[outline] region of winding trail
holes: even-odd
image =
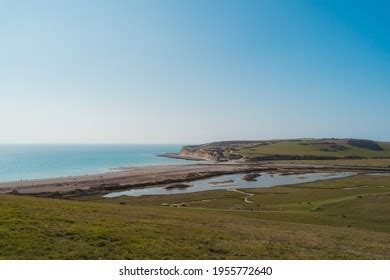
[[[213,200],[217,200],[220,198],[213,198],[209,199],[197,200],[191,201],[187,201],[175,203],[170,203],[172,204],[167,203],[163,203],[162,206],[179,207],[181,207],[188,204],[203,202],[208,202]],[[245,196],[241,197],[239,198],[243,198],[245,203],[254,203],[254,202],[249,200],[249,198],[254,196],[254,194],[241,191],[235,188],[230,188],[232,189],[228,189],[225,191],[230,191],[239,193]]]
[[[235,188],[231,188],[233,189],[229,189],[226,191],[233,191],[244,195],[246,197],[242,197],[244,198],[244,202],[249,203],[254,203],[253,201],[247,200],[251,197],[255,195],[252,193],[247,193],[239,190]]]

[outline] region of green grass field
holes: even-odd
[[[122,197],[112,199],[92,198],[82,201],[51,199],[1,194],[0,199],[0,259],[7,259],[390,259],[390,176],[379,176],[359,175],[348,178],[269,188],[243,190],[245,194],[232,191],[218,191],[164,196]],[[180,208],[161,205],[174,205],[181,204]]]
[[[340,158],[354,156],[366,158],[375,158],[390,157],[390,143],[369,141],[368,143],[376,143],[381,149],[375,150],[375,147],[372,147],[366,144],[361,146],[352,145],[347,139],[317,139],[313,140],[307,139],[303,139],[299,140],[287,140],[265,141],[261,141],[260,143],[246,144],[242,144],[235,147],[235,153],[248,157],[252,157],[264,155],[289,155],[312,156],[325,156],[338,157]]]
[[[285,163],[292,164],[297,164],[302,165],[300,164],[316,165],[339,166],[343,166],[376,167],[386,167],[386,168],[390,167],[390,158],[370,158],[366,159],[349,159],[327,160],[279,160],[274,162],[274,163],[281,164]]]
[[[270,160],[333,160],[338,159],[343,160],[352,159],[356,160],[367,159],[390,159],[390,142],[382,142],[369,140],[355,139],[343,139],[329,138],[327,139],[296,139],[274,140],[242,141],[229,141],[217,142],[199,145],[183,147],[181,152],[183,155],[204,156],[208,154],[207,158],[219,161],[233,160],[238,159],[261,160],[259,161]]]

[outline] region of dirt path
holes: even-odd
[[[251,197],[255,195],[251,193],[247,193],[239,190],[235,188],[231,188],[233,189],[229,189],[226,191],[233,191],[244,195],[244,202],[249,203],[254,203],[254,202],[249,200],[250,196]]]
[[[214,200],[218,200],[218,198],[215,198],[211,199],[198,200],[190,201],[186,201],[175,203],[167,204],[169,203],[163,203],[162,206],[178,207],[182,207],[187,205],[190,204],[196,203],[207,202]],[[243,198],[245,203],[254,203],[254,202],[249,200],[250,197],[254,196],[254,194],[241,191],[235,188],[225,190],[228,191],[236,192],[245,196],[240,198]]]

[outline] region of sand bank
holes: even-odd
[[[0,183],[0,193],[8,193],[10,192],[24,194],[39,195],[51,197],[61,196],[66,193],[72,196],[79,196],[95,194],[104,194],[112,191],[151,186],[163,184],[169,184],[200,179],[221,175],[245,172],[285,172],[300,173],[326,171],[346,171],[370,173],[379,172],[390,172],[390,168],[369,168],[344,166],[342,167],[297,165],[295,164],[282,164],[278,165],[274,164],[235,164],[229,163],[223,164],[220,163],[216,164],[200,164],[178,165],[151,166],[122,168],[115,171],[97,174],[30,180],[25,180]]]

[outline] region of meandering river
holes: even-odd
[[[292,175],[272,174],[263,172],[265,173],[260,173],[260,176],[256,178],[256,181],[247,181],[242,179],[243,174],[235,174],[225,175],[188,182],[186,182],[189,186],[186,188],[174,188],[166,189],[164,185],[141,188],[135,188],[124,191],[110,193],[104,196],[108,198],[123,196],[161,195],[188,193],[203,191],[215,190],[249,188],[259,188],[270,187],[279,185],[296,184],[316,181],[319,180],[333,179],[347,177],[355,174],[350,172],[328,173],[318,173],[296,174]]]

